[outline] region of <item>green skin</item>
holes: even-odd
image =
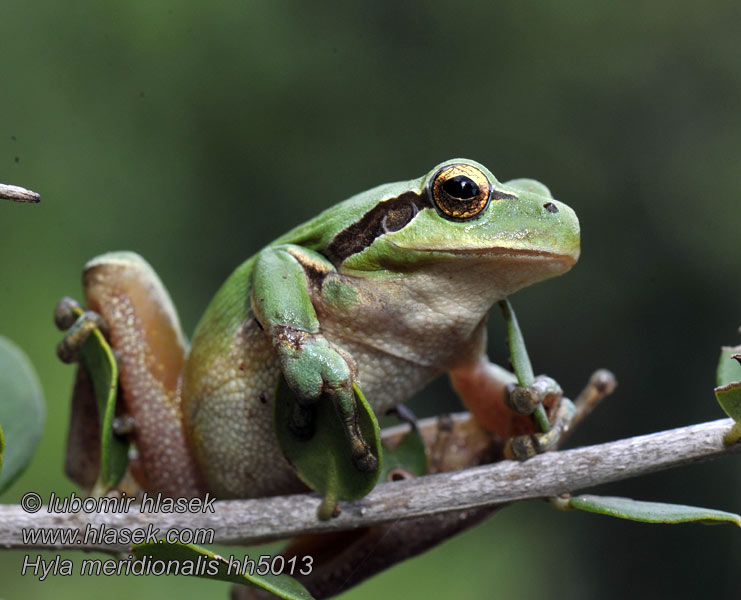
[[[281,237],[239,266],[215,295],[197,327],[179,381],[174,417],[182,420],[183,442],[195,460],[195,483],[162,484],[145,451],[154,437],[166,446],[181,443],[149,426],[131,409],[137,425],[137,439],[148,487],[171,493],[212,493],[219,497],[249,497],[291,492],[301,486],[278,448],[272,425],[272,402],[280,371],[297,396],[296,429],[301,427],[301,410],[325,394],[331,398],[348,431],[348,448],[358,468],[371,471],[375,466],[361,437],[353,429],[355,409],[352,385],[356,381],[378,414],[407,399],[438,375],[449,371],[465,402],[478,400],[468,384],[483,372],[491,388],[501,390],[512,378],[485,358],[485,315],[494,303],[527,285],[564,273],[576,262],[579,252],[579,224],[572,209],[553,199],[546,187],[532,180],[517,180],[502,184],[481,164],[458,158],[441,164],[419,179],[380,186],[335,205]],[[436,207],[431,190],[435,176],[450,164],[477,168],[487,179],[493,193],[489,204],[473,218],[453,220]],[[159,280],[142,259],[130,253],[111,253],[91,261],[88,270],[109,265],[138,271],[138,277],[156,291],[147,302],[158,303],[169,324],[179,329],[176,314]],[[398,229],[384,212],[408,198],[416,205],[416,216]],[[117,314],[104,314],[116,346]],[[143,353],[133,346],[117,352]]]

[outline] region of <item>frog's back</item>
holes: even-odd
[[[236,268],[220,288],[208,306],[195,331],[192,342],[192,352],[204,359],[208,356],[224,355],[230,351],[234,336],[242,325],[253,318],[250,301],[251,279],[257,254],[249,258]],[[408,186],[408,181],[390,184],[385,184],[352,197],[327,209],[315,217],[297,226],[268,245],[294,244],[320,252],[329,245],[332,238],[340,231],[378,203],[379,199],[392,196]]]

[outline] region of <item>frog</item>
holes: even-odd
[[[368,472],[378,469],[378,461],[360,431],[354,385],[362,390],[375,414],[382,414],[405,401],[446,372],[462,401],[496,435],[509,434],[516,420],[533,411],[538,396],[523,409],[507,401],[517,384],[510,371],[488,360],[486,318],[493,305],[524,287],[566,273],[580,258],[580,227],[575,212],[535,179],[515,179],[502,183],[485,166],[473,160],[457,158],[441,162],[420,178],[377,186],[334,205],[270,243],[238,266],[211,299],[189,342],[182,331],[175,306],[156,272],[140,255],[127,251],[106,252],[84,265],[83,281],[86,309],[81,316],[73,299],[62,299],[54,312],[57,325],[68,332],[56,351],[64,362],[78,361],[80,346],[93,327],[101,327],[114,350],[119,367],[120,398],[131,425],[127,430],[138,452],[132,471],[141,488],[175,497],[247,498],[291,493],[305,489],[277,443],[273,420],[276,384],[282,376],[294,394],[290,426],[296,436],[311,436],[311,407],[321,398],[330,398],[347,437],[347,452],[357,470]]]

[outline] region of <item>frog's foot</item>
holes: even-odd
[[[571,429],[593,410],[596,405],[607,396],[613,393],[617,385],[615,377],[611,372],[605,369],[599,369],[592,374],[586,386],[573,403],[567,398],[562,397],[556,399],[546,394],[543,399],[556,407],[555,414],[552,409],[551,427],[547,433],[538,433],[513,437],[507,442],[505,453],[508,458],[523,460],[556,447],[570,433]]]
[[[529,415],[533,413],[537,407],[547,401],[554,401],[561,397],[563,393],[561,388],[555,380],[545,375],[539,375],[531,385],[524,387],[516,385],[508,386],[508,393],[505,398],[505,402],[508,407],[516,413],[522,415]]]
[[[353,386],[353,372],[347,361],[323,337],[290,330],[284,327],[277,345],[286,381],[296,395],[295,402],[299,408],[293,408],[290,427],[301,437],[302,431],[310,434],[305,425],[310,420],[305,411],[310,411],[314,403],[324,396],[331,400],[349,442],[352,461],[358,470],[366,472],[375,472],[378,467],[378,460],[373,454],[360,429],[358,413]]]
[[[57,304],[54,311],[54,320],[57,327],[66,333],[61,342],[57,345],[56,352],[61,361],[68,363],[79,361],[79,350],[95,328],[99,328],[105,335],[108,330],[107,324],[97,312],[84,310],[73,298],[63,297]]]
[[[568,398],[562,397],[559,401],[557,409],[551,423],[549,431],[545,433],[535,433],[516,436],[509,439],[505,446],[504,453],[507,458],[519,460],[525,460],[556,447],[570,429],[577,413],[575,406]]]

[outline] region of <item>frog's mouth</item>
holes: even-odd
[[[568,269],[572,267],[578,260],[580,253],[578,249],[572,253],[560,253],[543,250],[527,249],[521,249],[509,247],[489,247],[485,248],[455,248],[437,249],[433,248],[417,249],[413,251],[441,255],[450,255],[459,258],[468,256],[472,258],[501,258],[505,260],[509,259],[518,261],[525,260],[561,263]]]

